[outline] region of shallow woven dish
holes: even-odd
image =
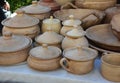
[[[2,21],[2,25],[4,25],[2,32],[4,33],[5,32],[11,32],[16,35],[23,35],[27,36],[31,38],[35,38],[40,32],[39,22],[39,18],[38,20],[37,18],[26,15],[24,11],[20,9],[19,9],[17,10],[16,11],[17,15],[12,18],[8,18]]]
[[[54,14],[55,18],[60,19],[62,21],[69,19],[70,14],[71,15],[74,15],[74,18],[77,19],[81,20],[83,24],[81,25],[85,28],[87,28],[93,25],[98,24],[99,24],[105,15],[105,13],[101,11],[97,10],[89,9],[64,9],[62,10],[56,11]]]
[[[74,48],[69,48],[64,50],[63,53],[64,59],[63,57],[60,61],[61,66],[67,71],[74,74],[79,74],[79,75],[88,73],[93,70],[94,66],[94,62],[96,57],[97,57],[98,53],[97,51],[87,47],[72,47]],[[66,64],[68,65],[65,65]]]
[[[60,68],[60,63],[59,62],[61,58],[61,50],[58,48],[53,46],[49,46],[46,44],[42,44],[42,46],[39,46],[34,48],[30,50],[29,55],[31,56],[29,56],[27,61],[29,66],[32,68],[43,71],[47,71],[54,70]]]
[[[88,29],[86,31],[87,35],[86,33],[87,38],[97,45],[98,46],[105,49],[115,51],[120,51],[120,42],[113,34],[110,27],[112,26],[108,24],[104,24],[102,25],[98,25],[91,27]]]

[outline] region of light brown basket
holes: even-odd
[[[115,6],[116,2],[116,0],[75,0],[75,5],[80,8],[94,9],[100,10],[104,10],[111,7]]]
[[[85,29],[89,27],[100,23],[103,18],[104,18],[105,14],[104,12],[98,10],[90,9],[61,9],[63,10],[56,11],[54,14],[54,15],[56,18],[61,20],[62,21],[69,19],[69,18],[70,15],[74,15],[74,19],[78,19],[82,21],[82,27]]]

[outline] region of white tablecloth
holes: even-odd
[[[21,64],[13,66],[0,66],[0,81],[15,81],[20,82],[35,83],[114,83],[116,82],[111,82],[106,80],[101,76],[100,71],[100,60],[97,59],[95,63],[95,65],[94,70],[87,74],[83,75],[74,75],[69,73],[62,69],[62,68],[55,71],[43,72],[37,71],[32,69],[28,67],[26,63]]]

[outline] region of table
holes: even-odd
[[[99,59],[96,59],[95,64],[94,70],[87,74],[83,75],[74,75],[62,69],[63,68],[54,71],[44,72],[37,71],[32,69],[27,66],[27,63],[23,63],[12,66],[0,66],[0,81],[15,81],[19,82],[32,83],[114,83],[116,82],[111,82],[107,80],[106,80],[101,76],[100,71],[100,63],[101,63]]]

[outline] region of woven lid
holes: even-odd
[[[66,58],[77,61],[84,61],[94,59],[96,56],[97,58],[97,51],[87,47],[77,47],[75,48],[71,48],[64,50],[64,54],[63,54]]]
[[[77,25],[78,27],[81,23],[81,21],[73,18],[75,17],[72,15],[70,15],[68,20],[63,21],[62,24],[65,26],[72,26]]]
[[[39,14],[49,12],[51,11],[51,8],[46,6],[40,5],[36,2],[38,1],[32,1],[32,5],[29,5],[22,8],[25,12],[25,13],[30,14]]]
[[[82,37],[87,33],[85,31],[77,29],[76,25],[75,28],[67,32],[66,35],[71,37],[76,38]]]
[[[18,28],[27,27],[33,26],[39,23],[39,19],[29,16],[25,14],[24,15],[24,11],[20,9],[19,9],[16,11],[17,15],[15,17],[6,19],[1,23],[5,26]]]
[[[31,39],[27,38],[29,37],[21,36],[15,36],[13,35],[9,32],[4,32],[3,36],[1,37],[0,38],[0,52],[13,52],[21,50],[31,45],[32,42]]]
[[[35,38],[36,42],[39,43],[51,44],[55,44],[59,43],[63,40],[63,36],[58,34],[58,33],[55,32],[50,29],[52,28],[48,28],[49,31],[44,32],[41,36],[40,34],[39,36]]]
[[[30,55],[36,57],[36,58],[45,59],[51,59],[59,57],[61,54],[61,50],[58,48],[53,46],[49,46],[46,44],[44,44],[41,46],[33,48],[30,52]]]
[[[43,20],[43,23],[50,24],[55,24],[60,23],[60,20],[58,19],[53,18],[53,16],[50,16],[50,18]]]

